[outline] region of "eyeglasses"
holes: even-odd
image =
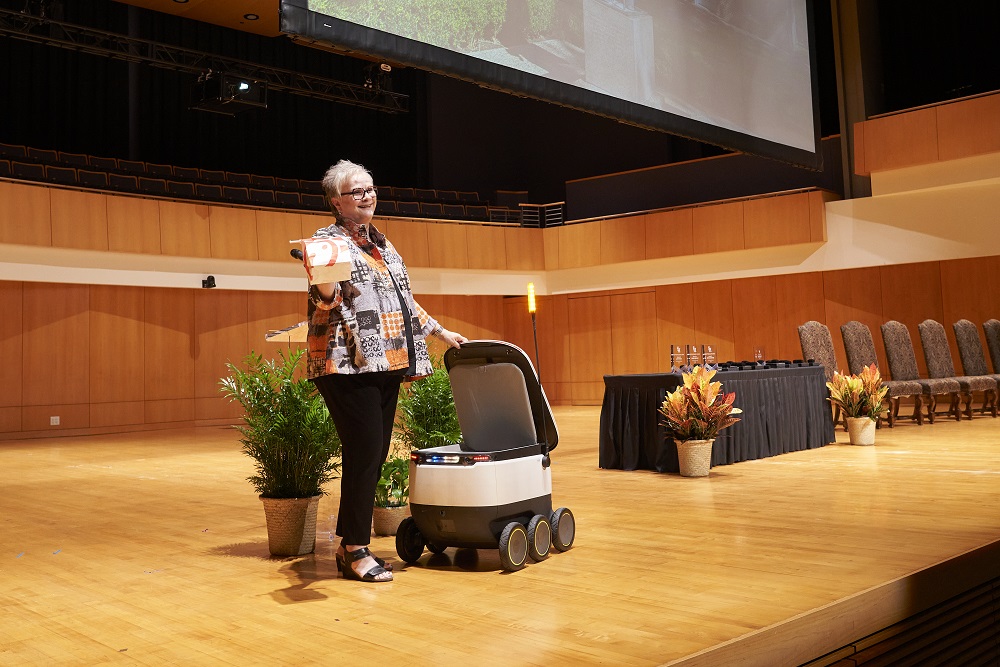
[[[364,199],[366,195],[373,197],[377,197],[377,190],[375,186],[370,186],[366,188],[356,188],[342,195],[351,195],[353,199],[359,201]]]

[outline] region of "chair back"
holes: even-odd
[[[992,363],[994,373],[1000,373],[1000,320],[995,319],[991,319],[983,324],[983,327]]]
[[[860,374],[864,368],[873,364],[877,365],[877,356],[872,336],[868,326],[858,321],[851,321],[841,325],[841,332],[846,352],[849,370],[851,374]]]
[[[919,324],[918,328],[929,376],[931,378],[948,378],[957,376],[955,369],[945,330],[942,324],[932,319],[927,319]]]
[[[826,380],[831,381],[837,369],[836,358],[831,335],[827,326],[817,321],[809,321],[798,327],[800,343],[804,359],[811,359],[824,367]]]
[[[890,320],[881,326],[883,342],[890,374],[893,380],[915,380],[919,378],[919,374],[914,350],[909,332],[905,324],[894,320]]]
[[[989,374],[980,338],[976,326],[966,318],[954,323],[953,327],[964,374],[968,376],[980,376]]]

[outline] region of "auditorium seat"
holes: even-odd
[[[325,194],[321,181],[304,180],[300,180],[300,187],[303,192]]]
[[[38,162],[45,163],[53,163],[58,162],[58,153],[56,150],[42,149],[27,147],[27,157]]]
[[[419,205],[421,216],[426,217],[440,218],[443,216],[442,205],[436,202],[420,202]]]
[[[168,180],[173,177],[173,169],[171,165],[161,164],[147,163],[146,168],[147,175]]]
[[[186,181],[168,181],[167,186],[168,192],[172,195],[183,198],[194,198],[196,195],[194,183]]]
[[[950,400],[949,415],[954,415],[957,421],[961,418],[958,408],[960,386],[958,382],[951,379],[919,378],[916,358],[909,331],[903,323],[891,320],[881,326],[882,336],[891,378],[895,380],[914,380],[920,383],[928,406],[928,420],[933,424],[936,413],[937,396],[947,395]]]
[[[298,180],[294,179],[275,177],[274,180],[274,188],[290,192],[298,192],[300,186]]]
[[[200,172],[198,168],[173,166],[173,175],[175,179],[180,179],[185,180],[196,181],[200,179]]]
[[[251,188],[249,191],[249,197],[252,202],[267,205],[275,205],[275,194],[273,190],[267,189],[259,189]]]
[[[158,178],[138,177],[138,186],[140,191],[150,194],[161,195],[166,195],[168,192],[166,179]]]
[[[11,174],[11,165],[9,160],[5,159],[0,159],[0,177],[9,177]]]
[[[252,186],[259,189],[268,189],[273,190],[275,187],[275,180],[273,176],[265,176],[252,174],[250,178]]]
[[[413,188],[393,187],[393,196],[397,201],[401,201],[405,199],[412,201],[415,197]]]
[[[46,180],[56,183],[68,185],[77,185],[77,172],[75,168],[69,167],[63,167],[52,165],[45,165],[45,174]]]
[[[414,188],[413,193],[414,198],[421,202],[432,202],[437,200],[437,195],[436,191],[432,189]]]
[[[452,204],[446,203],[441,205],[442,207],[442,213],[444,217],[455,219],[464,219],[466,216],[466,207],[461,204]]]
[[[276,204],[291,208],[299,208],[301,204],[300,205],[299,193],[297,192],[279,190],[274,192]]]
[[[420,216],[420,204],[415,201],[397,201],[397,210],[400,215],[413,216]]]
[[[108,176],[109,187],[117,191],[130,192],[138,192],[138,180],[136,176],[131,174],[125,174],[109,173]]]
[[[488,208],[488,213],[489,221],[494,222],[513,222],[520,223],[520,209],[511,209],[506,207],[490,206]]]
[[[395,215],[397,212],[397,201],[390,199],[383,199],[379,198],[376,209],[377,214],[386,216],[391,215]],[[379,191],[381,192],[381,187]]]
[[[103,171],[93,171],[82,169],[77,170],[78,176],[78,181],[81,186],[97,189],[106,189],[109,187],[108,178],[108,173]]]
[[[200,177],[202,181],[215,184],[223,184],[226,180],[226,172],[222,170],[218,170],[200,169]]]
[[[85,154],[71,153],[59,151],[58,156],[58,161],[64,164],[73,165],[79,167],[88,167],[89,165],[88,156]]]
[[[306,208],[313,210],[325,210],[327,207],[325,198],[322,194],[308,193],[301,193],[300,196],[301,205]]]
[[[195,183],[195,189],[196,195],[198,198],[218,201],[223,199],[222,186],[217,184],[203,183]]]
[[[841,325],[841,332],[847,357],[850,374],[860,374],[864,368],[877,363],[876,350],[870,330],[863,322],[851,321]],[[918,381],[912,380],[883,380],[882,384],[888,388],[887,399],[889,403],[888,418],[889,428],[894,427],[898,414],[901,397],[914,397],[914,411],[911,417],[921,426],[923,422],[922,413],[922,388]]]
[[[458,192],[453,190],[438,190],[436,194],[437,194],[437,199],[443,203],[447,203],[456,202],[460,201],[458,196]]]
[[[479,203],[479,193],[472,191],[458,191],[458,200],[465,202],[472,202]]]
[[[3,155],[10,159],[23,159],[28,157],[26,146],[10,144],[0,143],[0,155]]]
[[[250,173],[236,173],[227,171],[225,175],[226,182],[233,185],[244,186],[249,187],[251,184]]]
[[[146,164],[141,161],[118,159],[118,165],[119,169],[124,172],[134,174],[138,176],[146,174]]]
[[[16,178],[27,180],[41,181],[45,180],[44,165],[35,163],[12,161],[11,166],[12,175]]]
[[[384,185],[378,185],[377,187],[378,197],[381,198],[392,199],[396,199],[395,190],[394,186]]]
[[[242,204],[249,203],[249,193],[247,187],[231,186],[227,185],[222,187],[222,192],[224,200],[234,203],[240,203]]]
[[[111,172],[118,171],[117,159],[111,158],[96,156],[89,156],[89,165],[95,169]]]
[[[489,211],[487,205],[470,204],[465,205],[466,217],[471,220],[482,221],[489,221]]]

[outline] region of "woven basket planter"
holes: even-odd
[[[678,454],[680,476],[688,477],[700,477],[709,475],[714,440],[690,440],[676,443]]]
[[[319,495],[308,498],[260,498],[264,506],[268,535],[269,551],[273,556],[297,556],[312,553],[315,548],[316,524]]]
[[[850,444],[855,445],[875,445],[876,421],[868,417],[846,417],[847,422]]]
[[[398,527],[403,520],[410,515],[410,509],[408,504],[396,507],[381,507],[377,506],[373,508],[373,531],[376,536],[392,536],[396,535]]]

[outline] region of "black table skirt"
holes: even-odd
[[[740,422],[721,432],[713,447],[712,466],[768,457],[792,451],[816,448],[835,441],[833,420],[822,366],[718,372],[714,379],[722,382],[724,392],[736,392],[735,406],[743,410]],[[599,467],[629,470],[650,469],[662,472],[677,472],[679,468],[676,446],[662,425],[658,410],[667,392],[682,384],[680,374],[648,374],[620,376],[605,376],[605,392],[600,422]]]

